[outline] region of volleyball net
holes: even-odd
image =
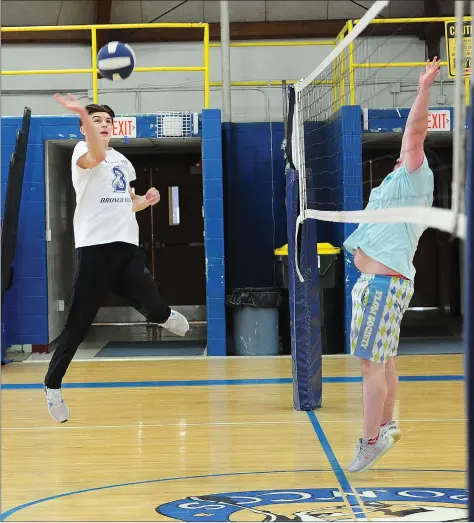
[[[389,1],[377,1],[346,35],[313,72],[293,86],[294,93],[289,98],[289,110],[293,120],[287,124],[291,131],[291,161],[299,175],[299,211],[297,219],[297,230],[306,219],[314,219],[326,222],[346,224],[407,222],[444,231],[462,239],[466,239],[466,217],[464,211],[464,164],[458,157],[453,172],[453,178],[449,196],[450,204],[447,208],[445,193],[439,206],[436,201],[431,206],[408,202],[402,197],[399,206],[392,196],[389,203],[379,200],[377,204],[365,209],[363,172],[365,167],[360,152],[360,142],[354,134],[362,127],[371,107],[399,107],[391,117],[391,122],[380,121],[380,132],[388,130],[383,127],[391,125],[394,147],[392,158],[383,158],[395,165],[400,154],[396,149],[396,141],[401,145],[411,105],[415,98],[420,73],[426,60],[423,44],[415,46],[413,37],[406,36],[405,24],[393,24],[391,33],[380,36],[377,30],[380,26],[371,22],[386,10]],[[339,235],[326,232],[332,227],[321,227],[327,236],[340,244],[343,236],[350,228],[339,228]],[[349,111],[350,102],[355,100],[355,89],[357,93],[357,110]],[[420,63],[415,67],[397,67],[407,62],[408,56],[411,63]],[[455,155],[465,148],[458,139]],[[462,76],[455,79],[464,90],[464,80]],[[442,83],[445,72],[441,71],[437,81]],[[302,276],[297,263],[296,268],[301,281]],[[428,123],[430,115],[421,117]],[[350,65],[357,63],[355,71]]]
[[[414,119],[413,104],[417,98],[420,76],[435,57],[427,55],[425,42],[416,37],[408,23],[389,21],[389,1],[375,1],[360,20],[348,23],[332,52],[308,75],[288,89],[286,151],[288,253],[294,387],[294,402],[297,409],[309,410],[322,404],[322,323],[319,305],[320,290],[316,244],[328,242],[340,249],[353,231],[362,224],[415,224],[425,236],[434,233],[443,238],[443,246],[456,242],[465,257],[466,274],[458,286],[468,293],[469,237],[466,201],[471,143],[470,130],[466,129],[468,97],[465,90],[465,60],[456,60],[454,76],[444,61],[430,89],[429,108],[418,120]],[[411,198],[407,191],[386,198],[384,190],[378,190],[398,164],[407,132],[407,123],[417,128],[428,123],[423,147],[428,165],[434,174],[432,188]],[[350,254],[343,249],[344,326],[347,347],[351,313],[350,290],[358,276]],[[464,47],[463,32],[464,14],[456,4],[456,56],[462,56]],[[428,34],[440,21],[424,23],[422,29]],[[470,313],[469,295],[464,297],[464,317]],[[432,125],[435,120],[446,125]]]

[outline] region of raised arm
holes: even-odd
[[[420,168],[423,162],[424,156],[424,142],[427,134],[428,126],[428,111],[429,105],[430,89],[434,82],[438,73],[440,65],[440,61],[435,57],[431,63],[427,61],[426,70],[420,73],[419,83],[416,97],[409,114],[407,121],[403,138],[400,157],[409,172],[413,172]]]
[[[69,95],[65,98],[57,94],[53,97],[57,102],[67,109],[79,115],[84,129],[85,138],[88,148],[88,152],[79,158],[77,162],[79,167],[85,169],[89,169],[95,167],[105,160],[106,154],[105,145],[101,139],[97,127],[93,122],[91,117],[83,105],[71,95]]]

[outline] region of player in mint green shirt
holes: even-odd
[[[413,260],[420,238],[426,227],[409,223],[371,223],[360,225],[345,241],[344,246],[354,257],[354,263],[361,275],[352,292],[351,353],[360,358],[363,378],[364,427],[363,436],[358,442],[354,459],[347,469],[351,472],[363,472],[376,463],[394,444],[402,435],[393,417],[393,413],[398,386],[398,377],[395,362],[398,347],[401,321],[413,295],[415,271]],[[429,168],[424,151],[424,143],[428,129],[428,114],[430,90],[439,71],[440,62],[436,56],[432,63],[427,62],[426,69],[420,76],[417,95],[409,114],[404,133],[400,156],[393,169],[378,187],[372,190],[366,210],[406,206],[408,215],[410,206],[432,206],[434,187],[433,171]]]

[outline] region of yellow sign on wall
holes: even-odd
[[[455,64],[456,56],[456,45],[455,22],[445,22],[445,35],[448,64],[448,71],[449,77],[454,78],[456,75],[456,68]],[[470,76],[471,72],[471,21],[463,21],[463,36],[465,53],[464,62],[464,76]]]

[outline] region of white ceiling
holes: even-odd
[[[365,9],[350,1],[339,0],[229,0],[230,18],[232,22],[268,21],[360,18],[365,13]],[[1,21],[3,26],[60,25],[92,24],[95,20],[97,0],[1,0]],[[149,22],[181,3],[181,0],[112,0],[111,23],[132,23]],[[219,22],[220,1],[215,0],[190,0],[161,18],[159,22]],[[392,0],[388,9],[382,14],[386,17],[415,17],[423,15],[423,0]],[[438,0],[443,15],[452,15],[452,0]],[[374,1],[357,0],[357,4],[369,8]]]

